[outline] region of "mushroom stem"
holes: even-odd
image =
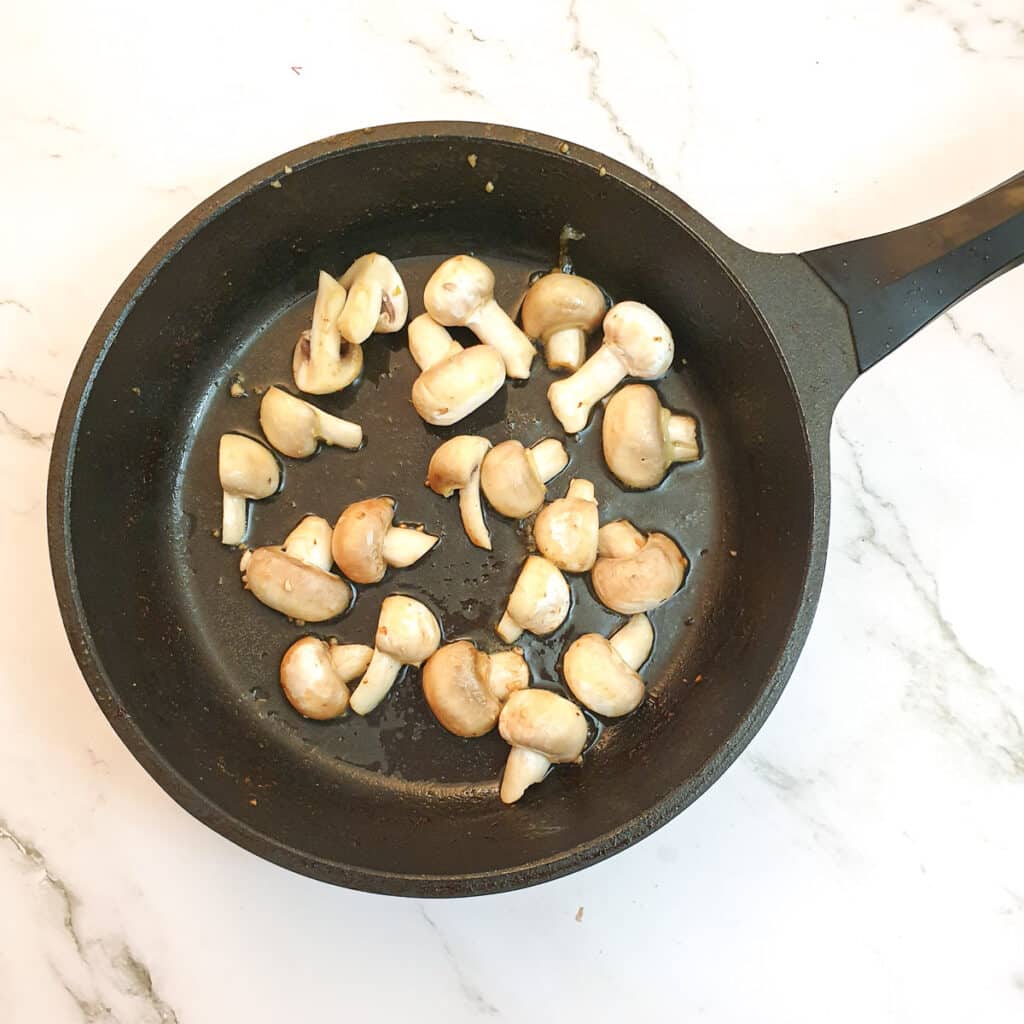
[[[363,439],[363,432],[359,425],[341,418],[326,413],[318,409],[316,413],[317,432],[325,443],[349,449],[356,449],[361,446]]]
[[[465,531],[472,544],[484,550],[492,551],[492,544],[489,532],[485,523],[480,491],[480,469],[479,464],[472,472],[466,485],[460,489],[459,496],[460,515]]]
[[[467,324],[481,341],[496,348],[505,363],[508,376],[517,379],[527,379],[530,375],[530,367],[536,352],[531,342],[492,298],[480,308],[473,320]]]
[[[530,786],[543,780],[551,766],[551,762],[544,755],[523,747],[513,747],[508,757],[501,783],[500,796],[502,802],[508,804],[516,803]]]
[[[507,643],[512,643],[520,637],[523,632],[523,628],[516,620],[512,618],[507,609],[496,627],[496,631],[499,637]]]
[[[584,331],[578,328],[571,327],[562,330],[553,332],[546,343],[546,358],[548,367],[552,369],[566,369],[574,371],[578,369],[584,361],[586,336]]]
[[[545,438],[529,449],[534,461],[540,479],[545,483],[559,473],[569,463],[568,455],[562,442],[556,438]]]
[[[601,557],[619,558],[628,557],[635,554],[643,548],[645,540],[644,536],[627,520],[616,520],[600,528],[598,536],[598,552]]]
[[[596,502],[595,490],[592,482],[583,478],[575,478],[571,480],[565,498],[592,502]]]
[[[585,428],[592,407],[597,401],[616,387],[627,376],[627,369],[614,347],[606,344],[599,349],[571,376],[552,383],[548,390],[548,397],[553,411],[567,433],[577,433]]]
[[[632,616],[625,625],[609,638],[610,646],[629,667],[636,672],[650,656],[654,640],[653,628],[647,616],[641,613]]]
[[[402,662],[379,648],[375,648],[367,669],[350,699],[350,708],[359,715],[366,715],[376,707],[388,693],[393,685],[402,666]]]
[[[383,559],[389,565],[396,568],[404,568],[413,564],[430,551],[439,539],[425,531],[407,527],[396,526],[389,529],[385,536],[383,544]]]
[[[425,312],[410,322],[408,329],[409,352],[423,373],[447,359],[457,355],[463,351],[462,346],[452,338],[448,331],[441,325],[436,322]]]
[[[490,666],[489,687],[493,695],[502,704],[512,692],[525,688],[529,683],[529,671],[520,649],[516,648],[506,651],[500,651],[489,655]]]
[[[221,533],[221,540],[224,545],[235,545],[241,543],[245,536],[247,528],[247,504],[244,496],[223,492],[223,511]]]
[[[693,461],[699,457],[699,444],[697,438],[697,424],[695,419],[690,416],[677,414],[668,416],[667,435],[671,448],[673,461]]]

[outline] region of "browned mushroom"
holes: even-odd
[[[402,568],[412,565],[432,549],[439,539],[420,528],[392,525],[396,503],[391,498],[379,497],[352,503],[342,512],[334,528],[331,548],[334,561],[345,576],[354,582],[364,584],[376,583],[382,579],[388,566]]]
[[[630,615],[651,610],[662,604],[678,591],[683,582],[688,565],[687,559],[673,540],[664,534],[655,532],[645,537],[628,520],[618,520],[601,527],[598,537],[598,557],[593,568],[591,579],[599,600],[611,610]]]

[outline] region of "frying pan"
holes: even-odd
[[[527,131],[481,124],[441,122],[391,125],[325,139],[255,168],[197,207],[156,244],[117,291],[91,335],[71,380],[56,434],[49,481],[48,520],[52,568],[65,626],[87,683],[117,733],[163,788],[198,819],[261,857],[328,882],[394,895],[453,896],[508,890],[563,875],[609,856],[661,826],[705,791],[749,742],[781,694],[809,629],[825,564],[829,508],[828,438],[833,409],[853,380],[948,306],[1024,257],[1024,175],[929,223],[801,255],[768,255],[743,248],[658,184],[598,153]],[[363,251],[380,250],[397,261],[418,314],[424,281],[444,256],[478,253],[496,269],[498,301],[513,309],[533,273],[553,266],[565,223],[585,234],[570,250],[575,267],[618,299],[639,298],[663,315],[676,336],[676,366],[657,387],[666,406],[698,416],[705,452],[699,463],[676,467],[654,492],[626,493],[609,477],[600,453],[600,409],[580,437],[566,438],[572,465],[548,487],[556,497],[574,475],[595,481],[603,522],[622,516],[675,537],[692,563],[683,591],[651,615],[657,636],[643,705],[616,723],[591,720],[591,745],[581,766],[561,766],[512,808],[499,804],[496,787],[507,748],[496,734],[465,741],[446,734],[424,705],[417,672],[409,671],[377,712],[324,724],[292,713],[276,685],[278,659],[301,630],[241,591],[236,553],[218,544],[217,438],[228,429],[258,436],[256,387],[290,383],[291,349],[309,318],[317,270],[340,272]],[[422,522],[444,539],[423,562],[362,591],[347,617],[306,632],[370,642],[382,597],[397,591],[421,598],[436,611],[448,639],[467,635],[493,650],[493,630],[527,548],[528,530],[492,514],[493,554],[469,546],[454,507],[422,486],[428,456],[444,436],[459,432],[532,442],[561,432],[545,401],[551,375],[538,358],[531,381],[511,385],[454,429],[426,427],[407,401],[415,371],[402,334],[371,339],[360,383],[318,404],[363,424],[368,444],[357,454],[328,448],[306,462],[285,460],[283,490],[253,508],[250,544],[279,543],[304,513],[334,517],[350,500],[394,494],[401,520]],[[576,577],[572,615],[556,635],[523,643],[537,684],[557,689],[559,654],[576,634],[611,631],[618,622]],[[228,386],[237,372],[251,396],[231,397]]]

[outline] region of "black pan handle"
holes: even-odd
[[[859,366],[862,373],[901,344],[938,315],[983,284],[1024,261],[1024,171],[981,196],[952,211],[915,225],[867,238],[811,251],[801,255],[847,306]]]

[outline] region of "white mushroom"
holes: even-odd
[[[535,520],[533,534],[538,552],[562,570],[568,572],[586,572],[592,568],[597,556],[599,521],[594,486],[590,481],[578,478],[571,481],[565,497],[553,502],[542,509]]]
[[[306,393],[323,395],[340,391],[357,379],[363,368],[363,359],[361,347],[344,342],[337,325],[337,320],[346,302],[347,291],[329,274],[321,270],[310,330],[301,334],[293,355],[293,375],[297,388]]]
[[[527,788],[544,778],[552,764],[579,762],[587,739],[587,722],[581,710],[569,700],[547,690],[530,688],[513,693],[504,706],[499,717],[499,733],[512,748],[507,760],[501,783],[500,796],[503,803],[510,804],[519,800]]]
[[[487,345],[476,345],[464,348],[451,338],[446,329],[432,320],[427,314],[422,314],[410,323],[408,330],[410,352],[422,372],[412,386],[412,402],[417,412],[426,422],[436,425],[451,425],[466,417],[490,399],[504,384],[506,376],[505,364],[497,350]]]
[[[366,715],[378,705],[391,689],[403,665],[418,666],[438,649],[441,637],[440,628],[434,614],[420,602],[404,596],[394,595],[386,598],[382,603],[375,640],[373,655],[364,675],[351,697],[350,706],[357,714]]]
[[[544,502],[546,491],[545,483],[559,473],[568,463],[568,456],[562,442],[555,438],[546,438],[527,450],[519,441],[511,440],[500,443],[487,453],[481,468],[481,486],[488,501],[497,512],[511,518],[525,518],[538,510]]]
[[[545,344],[548,368],[578,370],[585,357],[586,336],[597,328],[606,310],[605,298],[599,288],[587,278],[555,271],[538,278],[526,293],[521,310],[523,330],[530,337]]]
[[[220,540],[227,545],[237,545],[245,539],[248,525],[247,500],[261,500],[275,493],[280,485],[280,469],[276,458],[263,444],[242,435],[229,433],[220,438],[218,466],[220,484],[223,491],[223,507]]]
[[[436,322],[445,326],[466,326],[485,344],[493,346],[501,355],[509,378],[524,379],[529,377],[531,364],[536,352],[530,341],[493,298],[494,274],[482,261],[467,255],[458,255],[447,260],[439,266],[427,283],[424,293],[424,304],[427,312]]]
[[[359,449],[363,438],[362,429],[357,424],[329,414],[275,386],[268,389],[260,404],[260,423],[265,436],[272,446],[284,455],[295,458],[308,457],[316,451],[319,441],[349,449]]]
[[[344,714],[348,706],[350,695],[348,683],[365,672],[373,653],[372,648],[358,644],[329,644],[313,636],[305,636],[291,645],[282,658],[279,675],[283,693],[293,708],[305,717],[316,720],[328,720]]]
[[[591,579],[597,597],[607,607],[622,614],[631,614],[652,610],[668,600],[682,585],[688,565],[687,559],[673,540],[663,533],[651,533],[645,538],[628,520],[619,520],[602,526],[598,535],[598,557],[593,568]]]
[[[569,688],[579,701],[595,713],[609,717],[618,717],[633,711],[643,700],[645,693],[644,683],[637,671],[649,657],[654,641],[653,629],[646,615],[637,613],[609,639],[595,633],[584,634],[571,644],[563,658],[562,673]]]
[[[345,576],[354,582],[365,584],[376,583],[382,579],[387,567],[405,568],[413,564],[433,548],[439,538],[420,528],[392,525],[396,503],[391,498],[379,497],[353,503],[343,510],[334,528],[331,547],[334,561]]]
[[[491,538],[485,522],[480,497],[480,467],[491,445],[486,438],[470,435],[459,435],[448,440],[437,448],[429,461],[426,485],[436,493],[446,498],[458,489],[461,519],[468,537],[474,545],[485,550],[491,550]]]
[[[506,610],[495,631],[505,643],[513,643],[525,630],[541,637],[550,634],[565,621],[570,607],[571,595],[567,581],[556,566],[543,557],[531,555],[526,560],[508,601]]]
[[[440,647],[424,664],[422,672],[423,692],[429,706],[442,725],[453,734],[464,737],[482,736],[494,728],[502,706],[511,694],[529,686],[529,670],[520,650],[516,648],[491,654],[480,651],[469,641],[461,640]]]
[[[395,333],[405,325],[408,311],[408,296],[400,275],[390,260],[378,253],[369,253],[357,259],[340,279],[340,285],[348,291],[348,297],[337,319],[337,325],[342,337],[352,344],[361,345],[374,333]]]
[[[568,433],[577,433],[585,427],[592,407],[627,376],[647,380],[659,379],[668,371],[673,359],[674,345],[670,329],[653,310],[639,302],[627,301],[614,305],[604,318],[602,346],[571,376],[552,383],[548,390],[548,398],[553,412]]]

